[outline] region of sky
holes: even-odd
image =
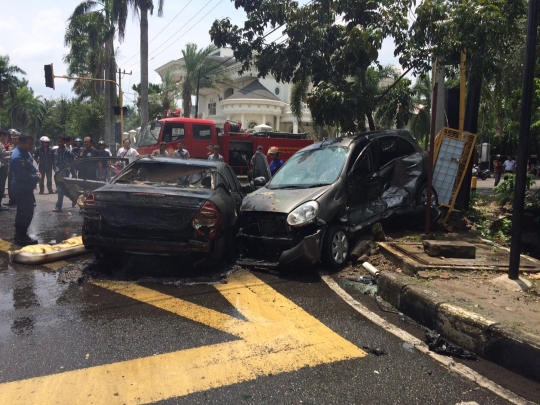
[[[66,75],[67,66],[63,62],[63,58],[70,50],[64,46],[64,36],[68,18],[81,0],[0,0],[0,8],[2,15],[0,22],[0,55],[9,55],[11,65],[17,65],[27,73],[25,77],[36,94],[46,98],[73,97],[70,81],[63,79],[55,78],[55,90],[45,87],[43,65],[53,63],[55,75]],[[149,19],[149,81],[153,83],[162,82],[154,70],[170,61],[181,57],[181,51],[187,43],[195,43],[200,47],[205,47],[211,44],[209,30],[214,20],[229,17],[234,24],[242,25],[245,20],[245,14],[242,9],[236,10],[232,0],[165,0],[163,17],[157,17],[157,9]],[[140,38],[139,21],[130,14],[126,28],[126,36],[123,42],[115,41],[118,56],[117,61],[120,68],[133,73],[122,78],[126,105],[135,99],[131,86],[140,82],[139,44]],[[379,55],[380,64],[398,65],[398,60],[393,56],[394,48],[392,40],[386,40]],[[270,42],[282,36],[280,29],[267,38]],[[309,0],[299,0],[302,5]]]

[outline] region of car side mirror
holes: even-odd
[[[253,186],[257,188],[264,187],[267,182],[265,178],[261,176],[262,177],[258,177],[254,179],[253,180]]]

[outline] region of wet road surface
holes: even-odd
[[[281,274],[233,268],[206,269],[202,278],[194,269],[187,270],[177,261],[139,257],[125,263],[123,268],[112,269],[88,256],[42,266],[24,266],[10,263],[6,253],[10,243],[0,243],[0,404],[71,404],[75,403],[116,404],[148,403],[171,404],[284,404],[299,403],[322,404],[454,404],[473,401],[479,404],[507,404],[506,400],[452,373],[430,358],[404,345],[402,341],[372,323],[355,311],[323,283],[316,272]],[[34,228],[37,237],[46,241],[57,239],[56,233],[78,233],[81,219],[75,209],[56,215],[51,213],[53,196],[40,196]],[[380,347],[388,353],[381,356],[365,353],[363,346]],[[0,238],[9,242],[11,229],[1,226]],[[91,278],[77,283],[82,268]],[[13,216],[11,212],[1,218],[3,225]],[[211,276],[216,273],[227,274],[226,280]],[[162,278],[152,278],[156,270],[160,270]],[[66,277],[66,268],[71,270],[73,277]]]

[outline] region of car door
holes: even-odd
[[[414,201],[414,193],[423,169],[422,156],[412,144],[403,138],[395,136],[391,144],[387,141],[386,145],[387,149],[386,156],[388,163],[381,168],[381,176],[385,170],[388,175],[384,180],[385,182],[382,197],[386,204],[388,209],[409,205]]]
[[[56,186],[63,190],[65,196],[69,198],[73,203],[77,202],[80,196],[84,196],[106,184],[124,167],[128,165],[129,160],[127,158],[107,157],[97,157],[78,160],[68,165],[56,173],[54,178]],[[98,171],[101,163],[103,178],[99,179],[97,173],[92,175],[93,170]]]
[[[380,197],[382,184],[380,174],[376,171],[377,165],[378,144],[377,141],[371,141],[362,151],[348,172],[346,181],[347,187],[347,194],[348,208],[347,213],[349,225],[354,228],[361,227],[363,222],[379,214],[383,211],[383,207]]]
[[[237,178],[232,168],[228,166],[224,166],[224,173],[226,178],[229,183],[230,187],[231,195],[234,200],[236,207],[236,211],[238,214],[244,196],[241,190],[241,187]]]

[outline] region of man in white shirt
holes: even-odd
[[[512,156],[508,156],[508,158],[503,164],[504,172],[507,173],[514,173],[515,171],[516,164],[515,160],[512,159]]]
[[[207,160],[214,161],[219,161],[224,162],[224,159],[222,155],[220,155],[220,149],[219,145],[214,145],[213,148],[213,152],[212,154],[208,156]]]
[[[131,148],[131,143],[129,139],[125,139],[123,142],[123,148],[120,148],[117,153],[117,156],[121,158],[127,158],[129,159],[129,163],[131,163],[137,159],[138,159],[139,155],[139,153],[133,148]]]

